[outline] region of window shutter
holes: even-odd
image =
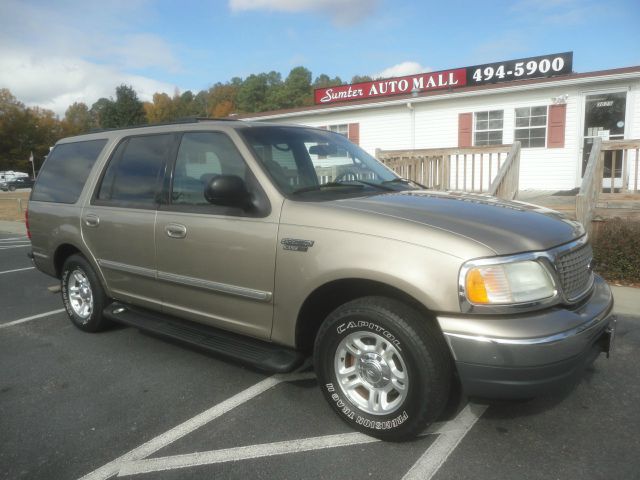
[[[458,134],[458,147],[468,147],[472,146],[472,113],[459,113]]]
[[[560,105],[550,105],[548,115],[547,146],[549,148],[564,148],[565,144],[566,107],[565,103]]]
[[[358,145],[360,140],[359,135],[359,123],[350,123],[348,126],[348,137],[350,141]]]

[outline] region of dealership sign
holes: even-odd
[[[568,74],[572,72],[572,52],[548,55],[440,71],[338,86],[316,89],[314,93],[316,104],[327,104],[372,98],[414,94],[434,90],[451,90],[467,86],[472,86],[526,79]]]

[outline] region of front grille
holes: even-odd
[[[560,253],[556,260],[556,267],[563,291],[567,299],[571,301],[579,298],[587,292],[591,288],[593,281],[593,273],[591,267],[591,263],[593,255],[590,244],[586,244],[576,249],[565,253]]]

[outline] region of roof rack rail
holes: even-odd
[[[221,121],[238,122],[243,121],[237,118],[221,117],[223,118],[211,117],[199,117],[186,117],[167,122],[148,124],[141,124],[123,127],[90,129],[87,133],[96,133],[114,131],[149,127],[173,125],[204,122],[209,121]]]

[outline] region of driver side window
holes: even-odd
[[[178,152],[175,166],[171,196],[171,203],[182,205],[210,205],[205,198],[204,193],[206,187],[210,180],[217,175],[235,175],[246,181],[247,168],[241,156],[231,141],[225,134],[218,132],[190,132],[183,135]]]

